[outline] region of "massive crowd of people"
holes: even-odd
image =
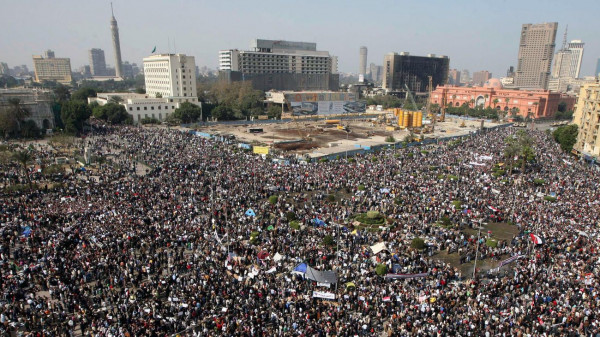
[[[31,336],[419,336],[600,336],[600,289],[598,285],[599,253],[600,173],[594,168],[576,161],[542,132],[528,130],[536,155],[525,167],[493,175],[493,166],[513,159],[505,158],[505,139],[516,135],[512,127],[474,135],[457,142],[386,150],[345,159],[309,163],[289,158],[276,162],[244,150],[234,142],[203,138],[177,130],[118,127],[101,127],[80,143],[109,161],[92,169],[71,171],[49,187],[42,176],[32,175],[38,190],[4,193],[0,206],[0,290],[0,328],[3,332]],[[485,229],[481,237],[473,234],[485,224],[506,223],[515,228],[513,238],[488,245]],[[317,282],[294,270],[302,262],[319,271],[335,271],[337,283]],[[1,179],[4,186],[24,181],[16,164],[3,163]],[[355,215],[377,210],[387,221],[380,227],[357,224]],[[461,263],[472,264],[476,258],[482,267],[474,275],[438,256],[457,254]],[[52,158],[51,149],[38,144],[32,151],[37,159]],[[414,238],[423,238],[427,249],[416,249],[411,244]],[[378,265],[387,265],[389,276],[376,274]],[[383,242],[386,246],[380,251],[370,247]],[[501,267],[500,262],[512,257],[516,260]],[[556,200],[543,197],[556,194]]]

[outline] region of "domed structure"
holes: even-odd
[[[485,82],[485,83],[483,87],[485,88],[502,89],[503,89],[503,86],[500,80],[496,78],[492,78]]]

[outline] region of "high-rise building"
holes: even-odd
[[[449,69],[448,83],[452,85],[460,85],[461,83],[461,72],[456,69],[451,69],[450,71]]]
[[[556,21],[552,23],[532,24],[523,24],[521,32],[517,67],[515,79],[515,84],[517,87],[530,88],[547,88],[550,76],[550,72],[555,45],[555,41],[558,24]]]
[[[155,54],[143,59],[146,93],[151,97],[156,97],[157,94],[163,97],[197,97],[196,86],[195,67],[195,57],[182,54]]]
[[[401,53],[389,53],[384,56],[383,88],[389,91],[404,91],[406,86],[413,92],[426,92],[429,81],[428,77],[432,75],[432,83],[434,88],[447,82],[449,69],[449,58],[446,56],[437,57],[434,53],[427,56],[412,56],[406,52]]]
[[[463,69],[461,73],[461,82],[464,84],[470,84],[471,82],[471,78],[469,70],[465,69]]]
[[[473,73],[473,85],[476,86],[483,86],[488,80],[492,78],[492,74],[488,71],[479,71]]]
[[[583,85],[580,90],[576,109],[573,118],[573,123],[577,124],[579,129],[574,149],[585,155],[589,156],[600,157],[600,139],[598,130],[600,125],[600,118],[598,118],[600,111],[600,83],[596,82],[597,83]]]
[[[339,76],[337,72],[337,58],[331,55],[326,51],[316,51],[316,43],[256,39],[251,42],[251,51],[242,51],[235,49],[219,51],[219,75],[222,80],[231,81],[250,81],[255,89],[266,91],[273,89],[278,90],[339,90]]]
[[[56,58],[55,57],[55,52],[49,49],[44,52],[44,57],[48,59]]]
[[[366,46],[361,46],[359,52],[359,75],[366,75],[367,61],[367,53],[368,51]]]
[[[103,49],[94,48],[89,51],[89,57],[90,71],[93,76],[106,76],[107,73],[106,68],[105,55]]]
[[[596,66],[596,68],[594,76],[596,77],[600,77],[600,58],[598,58]]]
[[[570,77],[575,78],[580,78],[580,73],[583,56],[584,50],[584,43],[580,40],[573,40],[567,45],[567,49],[571,51],[570,75]]]
[[[368,78],[373,82],[377,84],[381,83],[382,82],[383,74],[383,66],[377,65],[373,63],[372,62],[369,66],[368,74]]]
[[[45,58],[39,55],[33,56],[33,60],[35,73],[35,82],[54,81],[65,84],[70,84],[72,80],[70,58],[54,58],[54,52],[48,51],[45,54],[53,57],[49,58]]]
[[[8,63],[0,62],[0,75],[9,75],[10,70],[7,64]]]
[[[111,11],[112,15],[111,22],[111,31],[114,51],[115,59],[115,65],[116,77],[122,77],[122,65],[120,45],[119,34],[117,22],[114,16],[114,13],[112,7],[112,2],[111,4]]]

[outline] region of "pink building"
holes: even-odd
[[[574,97],[546,90],[522,90],[504,89],[501,83],[498,79],[492,78],[485,83],[483,87],[471,87],[439,86],[433,91],[430,99],[432,104],[459,107],[465,104],[472,108],[479,106],[484,108],[491,107],[504,112],[510,115],[514,111],[519,115],[525,118],[529,115],[533,118],[546,118],[553,117],[558,110],[559,103],[564,101],[567,105],[567,110],[573,110],[576,100]]]

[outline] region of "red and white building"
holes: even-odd
[[[432,104],[459,107],[465,104],[472,108],[479,106],[484,108],[491,107],[510,115],[514,111],[525,119],[528,115],[532,118],[546,118],[553,117],[558,110],[559,103],[564,101],[567,105],[567,110],[573,110],[577,98],[556,92],[551,92],[548,90],[526,90],[504,89],[499,79],[492,78],[485,83],[483,87],[475,87],[439,86],[433,91],[430,99]]]

